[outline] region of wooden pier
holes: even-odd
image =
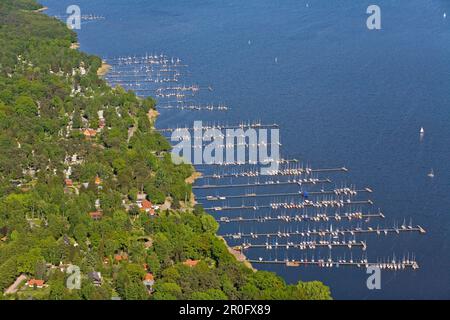
[[[252,124],[248,124],[230,125],[202,125],[204,126],[198,128],[194,127],[185,127],[169,128],[157,129],[157,131],[162,132],[173,132],[173,131],[181,129],[186,130],[201,130],[216,129],[220,130],[235,129],[262,129],[279,128],[278,124],[272,123],[274,124],[267,124],[256,123]]]
[[[374,214],[365,214],[361,212],[352,212],[348,213],[329,215],[325,214],[307,215],[308,214],[291,216],[287,215],[281,215],[274,217],[269,216],[265,216],[250,218],[240,216],[231,218],[232,217],[220,217],[217,221],[221,223],[230,223],[253,222],[269,222],[273,221],[288,222],[300,222],[304,221],[317,222],[326,222],[332,220],[338,221],[347,220],[349,221],[354,220],[365,220],[375,218],[380,218],[384,219],[385,217],[381,212]]]
[[[305,259],[297,260],[268,260],[258,259],[254,260],[250,259],[248,262],[252,264],[269,264],[284,265],[288,267],[315,266],[323,268],[342,267],[351,267],[364,268],[375,267],[379,268],[383,270],[398,271],[406,269],[410,269],[415,270],[419,268],[419,264],[415,261],[386,262],[382,263],[376,262],[369,262],[365,259],[357,261],[350,261],[344,260],[340,261],[336,261],[328,259],[309,260]]]
[[[274,237],[285,238],[293,236],[303,236],[301,237],[316,235],[320,236],[333,235],[340,236],[338,235],[343,235],[374,234],[378,235],[385,234],[383,235],[393,234],[408,233],[412,233],[416,232],[421,234],[425,234],[427,232],[420,226],[413,227],[411,226],[404,226],[400,228],[373,228],[369,227],[366,229],[359,228],[351,229],[341,229],[337,227],[334,230],[329,228],[323,229],[313,229],[305,231],[285,232],[277,231],[279,232],[253,233],[241,233],[229,234],[221,235],[225,238],[231,238],[236,239],[247,238],[270,237]]]
[[[335,248],[342,247],[350,249],[355,248],[359,248],[365,251],[368,245],[363,241],[351,241],[353,240],[345,241],[330,241],[322,240],[320,241],[305,241],[297,243],[291,242],[284,244],[276,243],[278,242],[273,243],[257,244],[245,243],[241,245],[233,248],[243,251],[251,249],[255,249],[262,248],[269,250],[280,248],[287,249],[309,250],[313,250],[319,247],[322,247],[331,249]]]
[[[316,202],[310,201],[306,201],[298,203],[278,203],[267,205],[257,205],[227,206],[220,206],[205,208],[205,210],[221,211],[232,210],[249,210],[270,209],[274,210],[289,209],[301,209],[309,207],[318,208],[325,208],[329,207],[332,208],[348,206],[355,205],[373,205],[373,201],[369,200],[359,201],[345,201],[341,200],[327,201],[317,201]]]
[[[349,189],[348,192],[342,189],[326,190],[311,192],[307,192],[301,191],[288,193],[267,193],[265,194],[249,193],[237,195],[220,195],[214,196],[210,195],[205,197],[197,197],[196,199],[199,201],[203,200],[210,201],[220,201],[233,199],[248,198],[255,198],[278,197],[288,197],[292,196],[305,197],[321,195],[346,195],[355,196],[361,193],[367,192],[368,193],[372,193],[372,189],[368,188],[362,189]]]

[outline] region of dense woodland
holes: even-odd
[[[62,23],[35,10],[41,7],[32,0],[0,0],[0,288],[0,297],[6,299],[149,299],[330,299],[330,289],[319,282],[300,282],[295,285],[288,285],[273,273],[251,270],[229,253],[225,243],[216,236],[218,225],[213,217],[191,204],[192,187],[184,181],[194,172],[189,165],[173,165],[169,153],[170,145],[154,128],[149,112],[155,108],[155,101],[150,98],[143,100],[120,88],[112,89],[96,74],[102,60],[70,48],[77,36]],[[67,267],[72,264],[80,267],[82,278],[81,289],[68,289],[66,283],[68,276]],[[19,276],[44,281],[44,286],[26,285],[24,280],[12,294],[2,294]],[[143,196],[154,205],[150,213],[138,207]],[[96,282],[88,276],[93,272],[101,272],[102,280]],[[151,280],[148,286],[143,280]]]

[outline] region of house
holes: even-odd
[[[96,186],[101,185],[102,181],[102,179],[97,175],[95,179],[95,184],[98,185]]]
[[[92,129],[85,129],[83,132],[84,136],[88,138],[91,138],[96,136],[97,132],[96,130]]]
[[[115,254],[114,258],[116,262],[119,262],[128,260],[128,255],[126,253],[123,253],[119,254]]]
[[[31,279],[27,281],[26,284],[28,287],[33,288],[35,287],[41,289],[39,288],[43,288],[45,284],[45,281],[43,280]]]
[[[73,182],[72,179],[65,179],[65,183],[66,187],[71,187],[73,186]]]
[[[103,129],[105,127],[106,123],[105,119],[99,119],[99,129]]]
[[[101,286],[102,284],[102,277],[100,272],[93,271],[88,274],[88,277],[92,282],[95,286]]]
[[[199,260],[197,260],[187,259],[187,260],[183,262],[183,264],[189,267],[195,267],[199,262]]]
[[[138,205],[140,203],[142,203],[142,201],[146,200],[147,194],[143,192],[138,192],[137,197],[137,201]]]
[[[147,273],[144,278],[143,283],[148,289],[151,289],[154,284],[154,277],[152,273]]]
[[[102,218],[103,214],[101,211],[93,211],[95,212],[90,212],[89,214],[92,219],[95,220],[100,220]]]
[[[155,214],[155,210],[153,208],[153,204],[149,201],[145,199],[139,204],[138,205],[141,211],[148,213],[151,215],[153,215]]]

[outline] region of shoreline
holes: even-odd
[[[218,239],[222,240],[226,247],[229,253],[239,262],[254,272],[258,271],[257,270],[247,259],[245,255],[238,251],[232,248],[223,237],[216,233],[215,235]],[[102,64],[97,71],[97,76],[101,77],[105,76],[109,71],[113,67],[106,62],[106,61],[102,59]],[[185,179],[185,183],[192,185],[194,184],[196,180],[202,176],[201,172],[196,171],[194,166],[192,166],[193,172],[191,176]],[[157,119],[160,114],[156,109],[148,111],[148,117],[150,122],[153,122],[153,126]],[[195,199],[195,195],[192,191],[190,205],[194,206],[198,203]],[[80,42],[76,42],[71,44],[70,49],[80,49]],[[209,212],[205,211],[209,215],[213,217]],[[108,86],[112,88],[108,82]],[[47,10],[48,8],[44,9]]]
[[[43,12],[49,9],[48,7],[44,6],[44,7],[34,10],[34,12]]]
[[[101,77],[101,76],[105,76],[110,70],[112,67],[111,65],[107,64],[105,60],[102,60],[102,64],[98,70],[97,71],[97,75]],[[78,42],[78,46],[79,48],[79,44]]]

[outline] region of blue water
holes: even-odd
[[[382,290],[367,290],[365,270],[346,268],[337,269],[265,267],[283,276],[289,283],[300,280],[320,280],[331,287],[333,296],[338,299],[427,299],[450,298],[450,195],[450,0],[377,0],[382,11],[382,31],[369,31],[366,27],[366,8],[372,1],[266,0],[229,0],[225,1],[185,0],[77,0],[83,12],[106,16],[106,21],[86,22],[78,33],[82,50],[105,57],[162,52],[182,59],[189,64],[189,82],[214,86],[214,92],[204,97],[205,102],[225,103],[233,109],[227,113],[163,112],[158,121],[160,127],[189,124],[194,120],[226,120],[231,123],[258,118],[265,122],[280,124],[284,154],[310,163],[314,167],[347,166],[351,171],[337,180],[374,188],[372,198],[390,221],[413,218],[413,222],[424,227],[428,234],[381,237],[371,242],[368,252],[369,257],[414,252],[421,268],[416,271],[382,272]],[[48,14],[60,16],[73,1],[65,0],[44,0],[44,4],[50,7]],[[426,131],[423,141],[419,142],[419,129],[422,125]],[[432,167],[435,173],[434,180],[426,176]]]

